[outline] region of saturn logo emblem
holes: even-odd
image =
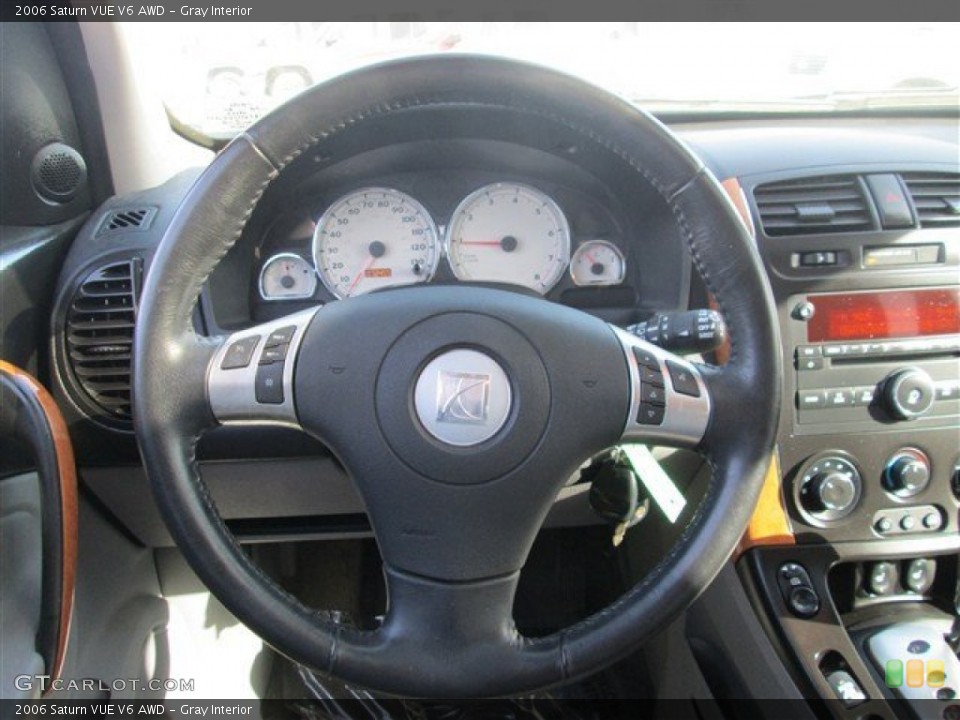
[[[423,368],[417,381],[414,394],[415,412],[422,427],[435,438],[445,443],[462,447],[476,445],[490,439],[500,431],[509,416],[512,405],[512,396],[510,380],[498,362],[485,353],[473,349],[457,348],[438,355]]]
[[[490,375],[478,373],[463,373],[440,370],[437,375],[437,421],[449,423],[485,423],[487,419],[491,379]]]

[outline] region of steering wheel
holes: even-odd
[[[492,696],[526,692],[583,677],[626,655],[688,606],[723,567],[747,525],[769,461],[779,409],[780,356],[772,298],[753,244],[715,179],[664,126],[626,103],[584,82],[544,68],[494,58],[447,56],[398,61],[358,71],[313,88],[269,115],[232,141],[212,162],[186,197],[156,252],[144,287],[136,331],[134,377],[136,433],[157,503],[174,538],[193,569],[223,604],[278,651],[311,668],[384,693],[426,697]],[[372,119],[452,107],[498,109],[559,127],[608,150],[651,185],[676,222],[692,258],[728,323],[731,352],[724,366],[694,365],[579,310],[501,289],[468,285],[407,287],[359,296],[217,338],[198,337],[190,321],[202,286],[238,237],[264,191],[297,157]],[[219,423],[279,423],[299,428],[324,442],[348,470],[364,502],[383,559],[389,602],[382,626],[368,632],[329,623],[287,593],[250,561],[221,519],[199,475],[193,451],[202,432]],[[522,638],[510,617],[518,577],[539,528],[564,481],[588,458],[626,440],[698,448],[713,470],[707,493],[676,545],[647,576],[605,610],[545,638]],[[663,406],[644,402],[649,382],[663,386]]]

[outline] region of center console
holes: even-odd
[[[956,631],[960,504],[960,216],[950,211],[933,221],[927,209],[939,198],[960,194],[960,174],[931,168],[881,168],[870,166],[741,177],[728,191],[739,193],[743,214],[752,224],[777,302],[782,338],[784,406],[778,433],[778,506],[761,511],[782,516],[760,519],[789,531],[767,541],[761,537],[744,551],[737,566],[783,659],[809,697],[830,700],[824,707],[836,717],[942,717],[947,708],[960,713],[960,666],[949,634]]]

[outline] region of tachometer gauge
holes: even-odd
[[[459,280],[498,282],[525,286],[543,294],[552,288],[562,275],[569,261],[569,226],[561,210],[551,198],[535,188],[515,183],[497,183],[477,190],[462,201],[451,218],[448,234],[448,253],[452,270]]]
[[[308,261],[298,255],[290,253],[282,253],[270,257],[263,266],[260,274],[259,285],[261,297],[266,300],[281,300],[310,298],[314,295],[317,284],[317,279],[315,271]]]
[[[336,296],[342,298],[363,294],[380,288],[424,282],[432,278],[439,260],[438,235],[434,221],[424,207],[408,195],[391,189],[370,187],[355,191],[339,199],[328,208],[316,226],[313,242],[314,260],[322,282]]]
[[[602,240],[591,240],[580,245],[574,253],[570,266],[571,277],[576,285],[583,286],[599,286],[616,285],[623,282],[625,275],[625,260],[621,251],[612,243]]]

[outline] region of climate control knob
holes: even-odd
[[[919,450],[908,448],[897,452],[887,462],[883,476],[883,483],[888,492],[902,498],[912,497],[923,491],[929,483],[931,474],[929,461],[926,455]]]
[[[926,372],[914,367],[898,370],[890,374],[883,383],[883,399],[886,410],[897,419],[907,420],[919,417],[928,412],[934,402],[935,392],[934,382]]]
[[[798,499],[802,510],[813,519],[823,522],[827,522],[841,519],[850,514],[859,502],[862,489],[860,473],[850,460],[838,456],[826,456],[811,464],[800,477]]]

